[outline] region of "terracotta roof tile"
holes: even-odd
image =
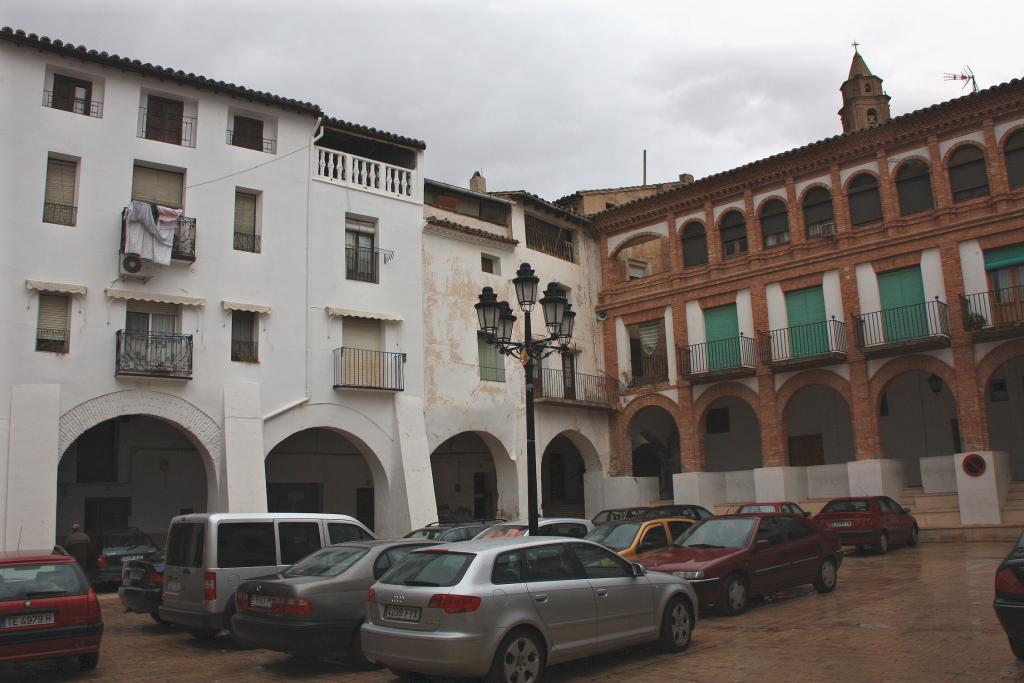
[[[512,246],[518,245],[519,241],[484,230],[464,225],[447,219],[434,216],[427,216],[425,219],[427,223],[447,229],[482,238],[489,239],[494,241]]]

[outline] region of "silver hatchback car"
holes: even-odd
[[[518,537],[468,541],[413,551],[376,583],[367,593],[367,620],[361,629],[364,654],[402,676],[413,674],[480,678],[508,683],[535,683],[542,677],[545,667],[621,647],[657,640],[668,652],[686,649],[696,624],[698,602],[690,583],[671,575],[647,571],[597,544],[578,539]]]

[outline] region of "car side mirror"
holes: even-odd
[[[911,508],[907,507],[903,507],[901,511],[905,514],[910,514],[911,512]]]
[[[647,570],[641,565],[637,563],[631,563],[633,577],[641,577],[647,575]]]
[[[808,511],[804,511],[802,515],[806,517],[809,518],[811,517],[811,513]]]

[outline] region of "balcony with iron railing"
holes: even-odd
[[[618,390],[619,384],[614,378],[580,373],[568,373],[559,369],[545,369],[539,369],[534,385],[535,399],[538,404],[572,405],[608,409],[612,408],[618,399]]]
[[[379,278],[381,261],[386,264],[394,258],[394,251],[373,247],[362,247],[346,245],[346,279],[351,280],[370,283],[379,283]]]
[[[527,248],[544,253],[569,262],[577,262],[575,243],[562,237],[558,237],[527,225],[526,230],[526,244]]]
[[[181,379],[188,380],[192,378],[193,341],[192,335],[128,330],[119,330],[116,334],[115,375]]]
[[[642,352],[634,357],[631,362],[629,379],[626,385],[631,388],[660,384],[668,381],[668,368],[667,357],[663,351],[649,355]]]
[[[186,116],[170,118],[162,114],[150,114],[146,107],[140,107],[138,120],[137,137],[192,148],[196,147],[196,128],[197,118]]]
[[[855,324],[857,347],[867,356],[879,356],[890,355],[907,350],[918,350],[948,346],[950,342],[950,335],[947,305],[937,299],[930,301],[852,316]]]
[[[261,235],[256,233],[240,232],[235,231],[233,239],[233,249],[237,251],[241,251],[253,253],[261,253]]]
[[[62,329],[38,328],[36,338],[36,351],[42,352],[63,353],[68,353],[68,330]]]
[[[833,318],[829,320],[788,327],[759,333],[761,359],[770,368],[787,370],[808,367],[827,365],[845,360],[847,355],[847,347],[844,323]]]
[[[271,154],[276,154],[276,140],[264,138],[253,135],[236,134],[234,130],[226,130],[226,141],[228,145],[244,148]]]
[[[1024,284],[1015,287],[1004,288],[961,296],[964,329],[971,333],[973,339],[979,341],[1001,339],[1020,336],[1024,336]]]
[[[313,178],[324,182],[409,201],[416,201],[416,184],[418,180],[416,171],[384,162],[358,156],[349,153],[317,146],[316,150],[317,156],[313,170]]]
[[[171,259],[193,262],[196,260],[196,240],[197,220],[191,217],[180,216],[177,221],[171,252]],[[121,253],[124,253],[124,248],[127,243],[126,229],[127,231],[126,219],[128,206],[122,212]]]
[[[77,221],[77,207],[71,205],[67,205],[45,202],[43,213],[43,222],[59,225],[70,226],[75,226]]]
[[[345,347],[334,349],[334,388],[354,388],[404,391],[404,365],[406,361],[406,353],[389,352]]]
[[[237,362],[258,363],[258,341],[231,340],[231,361]]]
[[[679,349],[683,377],[693,382],[712,381],[755,375],[756,361],[755,342],[753,337],[739,336],[691,345]]]
[[[89,116],[96,118],[101,118],[103,110],[103,103],[92,99],[58,95],[48,90],[43,90],[43,97],[42,106],[46,107]]]

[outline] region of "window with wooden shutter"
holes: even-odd
[[[688,267],[693,266],[703,265],[708,263],[707,241],[705,231],[703,224],[697,221],[693,221],[685,224],[682,235],[684,266]]]
[[[929,168],[925,162],[915,159],[911,159],[901,165],[896,174],[896,187],[901,216],[905,216],[930,210],[934,207]]]
[[[75,162],[49,158],[47,162],[44,202],[43,222],[71,226],[75,225],[75,189],[77,166]]]
[[[257,205],[258,195],[240,190],[235,193],[234,230],[234,250],[256,253],[260,252],[260,241],[257,232]]]
[[[724,257],[727,257],[747,253],[747,243],[745,219],[742,213],[738,211],[728,211],[721,221],[720,230]]]
[[[802,206],[804,217],[807,238],[831,236],[834,232],[834,218],[832,198],[830,192],[822,187],[814,187],[807,192],[803,200]]]
[[[184,103],[180,101],[149,95],[147,99],[145,138],[172,144],[182,144],[182,132],[184,112]]]
[[[505,382],[505,372],[503,359],[498,353],[497,348],[488,342],[486,336],[482,334],[477,334],[478,358],[480,379],[486,381]]]
[[[788,215],[786,205],[779,199],[769,199],[762,207],[760,216],[764,247],[769,248],[786,244],[790,241],[789,234]]]
[[[1018,130],[1007,139],[1004,149],[1005,161],[1009,186],[1012,189],[1024,187],[1024,130]]]
[[[57,109],[82,114],[89,115],[92,110],[91,102],[92,86],[90,82],[81,79],[55,74],[54,77],[52,97],[52,107]]]
[[[231,360],[241,362],[258,362],[258,319],[257,314],[252,312],[234,310],[232,314],[231,341]]]
[[[181,208],[183,201],[184,173],[162,170],[140,165],[135,165],[133,174],[132,199],[172,208]]]
[[[990,195],[984,151],[976,145],[966,145],[956,150],[950,158],[949,165],[949,179],[954,203],[974,198]]]
[[[263,131],[264,121],[244,116],[234,115],[233,122],[232,145],[259,151],[264,151],[263,138]]]
[[[848,186],[848,198],[851,222],[854,227],[881,220],[883,216],[878,180],[869,173],[862,173],[855,176]]]
[[[40,293],[39,298],[39,310],[36,340],[36,351],[42,351],[60,353],[68,353],[68,339],[70,299],[68,295]]]

